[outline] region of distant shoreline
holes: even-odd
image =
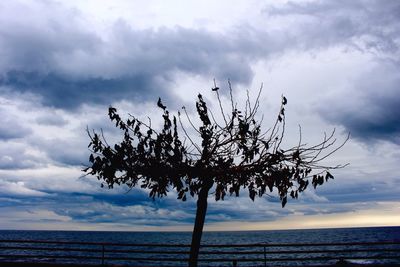
[[[204,230],[203,233],[228,232],[226,233],[235,232],[267,232],[271,231],[275,232],[286,231],[299,231],[328,230],[351,229],[372,229],[395,228],[400,228],[400,224],[396,226],[365,226],[357,227],[359,226],[349,227],[341,227],[307,228],[285,229],[280,229],[274,230],[276,229],[246,230]],[[55,230],[51,229],[0,229],[0,231],[30,231],[35,232],[33,231],[40,232],[90,232],[99,233],[103,232],[128,233],[154,233],[158,232],[163,233],[190,233],[193,231],[189,230],[176,231],[174,230],[145,230],[141,231],[119,230],[83,230],[77,229],[79,230],[73,229],[70,230],[66,229],[59,229]]]
[[[99,265],[79,264],[64,264],[42,263],[21,263],[5,262],[1,262],[0,260],[0,265],[3,267],[130,267],[130,265]],[[352,267],[400,267],[400,264],[352,264],[350,263],[348,264],[323,265],[313,265],[295,266],[298,267],[339,267],[343,266]],[[139,266],[135,265],[131,267],[162,267],[162,265],[147,265]],[[181,266],[185,266],[183,265],[178,265]]]

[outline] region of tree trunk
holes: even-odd
[[[192,235],[192,241],[191,245],[189,263],[189,267],[197,267],[197,264],[200,246],[203,229],[207,208],[207,201],[208,193],[212,185],[205,185],[200,191],[198,195],[197,206],[196,216],[195,220],[194,229]]]

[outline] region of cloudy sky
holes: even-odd
[[[184,104],[192,114],[197,93],[202,93],[213,108],[217,105],[211,91],[215,77],[226,100],[228,79],[232,81],[234,97],[240,102],[248,88],[253,96],[263,82],[260,111],[265,117],[265,128],[275,117],[283,93],[288,99],[286,145],[298,143],[298,124],[302,126],[303,140],[310,144],[320,142],[324,133],[336,129],[338,141],[344,140],[349,131],[352,137],[344,148],[327,160],[326,164],[350,163],[349,167],[333,172],[336,178],[316,190],[310,188],[296,200],[291,200],[283,210],[278,200],[274,195],[252,201],[245,195],[216,202],[210,194],[206,230],[275,229],[392,225],[399,225],[400,219],[400,12],[400,2],[396,0],[276,1],[223,0],[219,1],[175,1],[21,0],[3,0],[0,5],[0,229],[129,230],[191,230],[195,212],[195,198],[181,203],[172,190],[168,197],[152,201],[141,188],[129,191],[124,187],[105,190],[94,177],[82,177],[82,168],[88,161],[88,137],[84,129],[103,129],[109,140],[117,140],[119,133],[107,119],[107,107],[112,104],[124,114],[131,113],[145,119],[148,115],[157,123],[161,113],[155,107],[159,95],[172,111],[177,110]]]

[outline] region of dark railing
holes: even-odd
[[[284,265],[288,266],[303,265],[331,265],[341,262],[353,261],[361,263],[400,265],[400,241],[392,242],[364,242],[342,243],[304,243],[282,244],[241,244],[219,245],[202,245],[200,250],[199,265],[214,266],[255,266]],[[52,241],[4,240],[0,240],[0,262],[7,262],[72,263],[104,265],[113,264],[121,264],[135,266],[151,265],[158,266],[186,266],[188,258],[190,246],[185,244],[131,244],[84,242]]]

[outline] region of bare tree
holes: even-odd
[[[158,107],[163,110],[163,127],[158,132],[151,126],[151,120],[147,123],[132,115],[126,120],[121,119],[115,108],[109,107],[108,117],[124,132],[122,141],[112,146],[108,144],[102,133],[88,132],[91,141],[89,145],[92,152],[89,158],[90,164],[84,171],[95,176],[110,188],[123,184],[131,188],[138,186],[149,189],[151,198],[166,196],[169,188],[176,189],[179,199],[185,202],[188,194],[193,197],[197,194],[197,208],[190,253],[189,266],[196,266],[207,208],[207,198],[211,188],[215,189],[215,201],[222,200],[228,194],[238,196],[241,188],[247,188],[249,197],[253,200],[257,196],[261,197],[268,192],[277,191],[283,208],[287,202],[288,197],[295,198],[311,184],[316,187],[333,178],[329,170],[340,168],[345,165],[325,166],[320,163],[342,147],[348,141],[349,136],[340,144],[336,145],[335,131],[325,136],[320,143],[309,146],[301,141],[301,130],[299,126],[299,141],[295,146],[285,149],[281,147],[285,132],[285,106],[288,100],[283,96],[275,124],[266,131],[262,131],[262,119],[256,118],[260,104],[261,87],[256,98],[252,104],[248,93],[243,109],[239,110],[233,98],[231,84],[228,82],[230,95],[229,112],[225,111],[218,89],[214,81],[214,91],[218,100],[220,123],[209,108],[200,93],[197,98],[196,106],[201,125],[197,128],[183,106],[183,114],[178,112],[178,117],[172,116],[160,98],[157,103]],[[188,134],[190,126],[200,138],[201,142],[195,142],[193,135]],[[182,122],[183,116],[187,124]],[[183,135],[183,139],[179,136],[179,132]]]

